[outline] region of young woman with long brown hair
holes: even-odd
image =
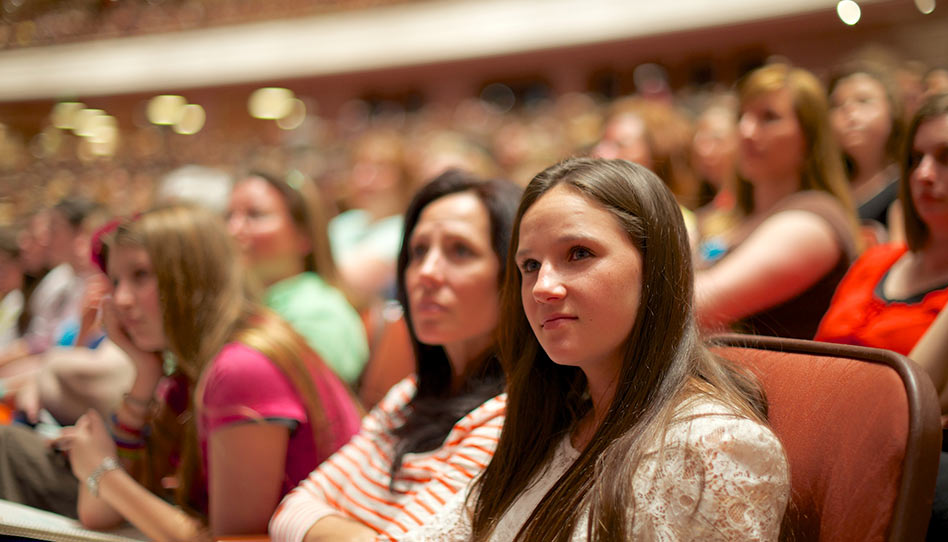
[[[261,533],[280,498],[319,462],[345,443],[358,427],[359,412],[345,387],[289,325],[258,304],[221,219],[197,208],[178,206],[157,209],[121,223],[106,246],[104,262],[115,289],[103,309],[108,336],[129,355],[136,367],[136,379],[108,423],[92,410],[56,441],[69,454],[72,470],[79,482],[78,516],[85,525],[102,529],[126,519],[155,541],[194,540],[207,535]],[[162,353],[173,356],[175,373],[166,378]],[[172,497],[178,508],[162,499]]]
[[[817,78],[806,70],[783,64],[771,64],[751,72],[737,86],[740,103],[738,165],[741,177],[736,190],[738,224],[715,239],[715,251],[701,250],[696,279],[697,320],[706,330],[728,326],[756,334],[811,339],[838,283],[857,253],[857,224],[840,153],[830,127],[828,105],[824,89]]]
[[[501,352],[508,378],[508,408],[502,435],[491,463],[465,494],[457,497],[427,525],[405,537],[410,540],[536,541],[662,539],[776,539],[789,494],[787,464],[779,441],[766,426],[766,402],[754,382],[708,352],[698,337],[693,310],[693,276],[687,232],[675,199],[661,180],[643,167],[621,160],[570,159],[539,173],[527,187],[515,220],[502,299]]]

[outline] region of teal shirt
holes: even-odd
[[[358,314],[341,292],[328,284],[314,272],[304,272],[272,285],[266,292],[264,303],[291,324],[293,328],[305,338],[309,344],[338,376],[350,385],[356,383],[368,359],[368,346],[364,326]]]

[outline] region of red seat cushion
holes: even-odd
[[[771,425],[783,444],[790,464],[792,495],[785,525],[792,525],[796,540],[826,540],[853,541],[886,540],[900,484],[909,426],[908,401],[903,382],[895,371],[885,365],[834,357],[728,347],[716,349],[718,353],[751,369],[759,378],[768,397]]]

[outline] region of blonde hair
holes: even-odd
[[[760,68],[747,75],[738,85],[738,96],[742,107],[756,98],[785,89],[790,92],[793,102],[794,111],[806,143],[805,153],[801,169],[799,190],[818,190],[826,192],[838,200],[851,217],[851,228],[855,237],[857,230],[856,216],[842,159],[842,154],[835,140],[829,121],[829,108],[825,90],[819,80],[809,71],[780,63],[773,63]],[[749,183],[738,184],[738,205],[745,214],[753,212],[753,201]]]
[[[240,342],[264,355],[292,381],[305,405],[316,446],[332,442],[322,406],[313,378],[316,372],[326,370],[318,356],[292,328],[273,313],[256,303],[257,297],[237,256],[237,252],[219,217],[202,208],[179,205],[155,209],[118,226],[111,247],[140,247],[147,252],[158,286],[164,333],[168,349],[176,359],[176,371],[187,386],[189,394],[185,416],[176,415],[166,408],[155,419],[153,432],[148,444],[149,457],[140,478],[145,485],[158,491],[161,471],[167,470],[167,460],[174,443],[183,437],[175,498],[179,505],[193,513],[198,512],[191,495],[200,465],[194,411],[201,406],[200,390],[196,390],[196,384],[204,370],[227,343]]]

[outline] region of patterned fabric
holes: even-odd
[[[635,502],[629,516],[633,539],[654,541],[709,540],[777,540],[781,522],[789,497],[789,472],[781,443],[768,428],[735,414],[718,402],[703,397],[687,402],[667,432],[662,461],[655,448],[643,461],[632,480]],[[566,437],[558,446],[549,465],[502,517],[490,540],[500,542],[512,541],[542,498],[579,455]],[[406,541],[467,541],[471,534],[471,511],[464,507],[465,492],[460,492],[426,525],[400,539]],[[588,516],[582,513],[571,539],[575,542],[586,540]]]
[[[492,456],[503,424],[507,396],[502,394],[485,402],[456,423],[440,448],[429,452],[405,454],[401,469],[393,482],[390,473],[396,441],[392,431],[403,424],[407,414],[407,405],[417,389],[414,376],[397,383],[379,404],[364,418],[360,431],[350,442],[311,473],[307,479],[287,496],[278,508],[270,524],[271,539],[275,542],[301,541],[306,533],[318,520],[332,514],[357,521],[375,530],[383,540],[393,540],[425,523],[475,476],[482,471]]]

